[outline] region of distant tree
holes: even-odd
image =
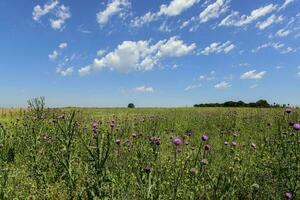
[[[259,107],[266,107],[264,108],[270,107],[270,104],[265,100],[260,100],[256,102],[256,106]]]
[[[128,106],[128,108],[135,108],[135,105],[133,103],[129,103]]]

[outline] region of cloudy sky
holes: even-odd
[[[0,0],[0,90],[1,94],[0,107],[25,106],[28,99],[39,96],[45,96],[49,106],[126,106],[129,101],[139,106],[184,106],[204,102],[220,102],[228,100],[254,101],[263,98],[271,102],[300,104],[300,0],[144,0],[78,0],[74,1],[62,0]]]

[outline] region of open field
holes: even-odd
[[[300,199],[300,131],[293,128],[292,123],[300,120],[300,110],[294,110],[289,114],[280,108],[273,109],[239,108],[193,108],[161,109],[71,109],[40,109],[38,101],[29,111],[4,110],[0,111],[0,180],[0,199],[163,199],[286,199]]]

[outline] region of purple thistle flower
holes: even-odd
[[[289,114],[292,112],[292,108],[291,107],[287,107],[285,110],[286,113]]]
[[[293,194],[291,193],[293,192],[285,192],[284,195],[285,199],[292,199]]]
[[[173,145],[174,143],[177,147],[178,146],[182,144],[182,140],[178,137],[177,136],[174,140],[173,138]]]
[[[255,143],[251,143],[251,147],[254,149],[258,148],[257,147]]]
[[[300,123],[294,123],[293,125],[293,129],[298,131],[299,129],[300,131]]]
[[[92,126],[95,130],[98,126],[98,122],[94,121],[92,125]]]
[[[209,138],[207,134],[203,134],[205,135],[202,135],[201,139],[203,140],[201,141],[207,141]]]
[[[95,120],[92,125],[92,130],[95,136],[97,134],[98,126],[98,124]]]

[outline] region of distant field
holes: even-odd
[[[132,109],[118,108],[112,109],[80,108],[60,109],[23,110],[0,109],[0,121],[3,127],[0,131],[0,168],[0,199],[29,199],[164,199],[282,199],[291,194],[294,199],[300,199],[300,131],[293,128],[293,124],[300,121],[300,110],[294,110],[289,114],[281,108],[262,109],[252,108],[143,108]]]

